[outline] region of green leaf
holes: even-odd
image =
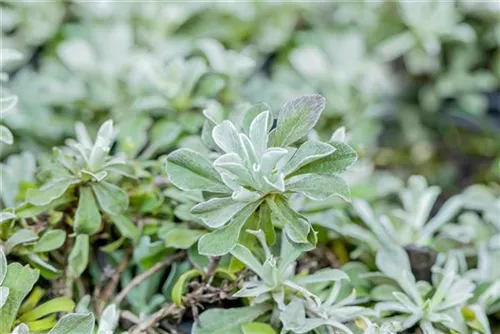
[[[9,289],[9,296],[5,304],[0,311],[0,333],[10,333],[17,313],[22,302],[31,290],[39,277],[39,271],[29,268],[29,266],[23,266],[18,263],[13,263],[8,265],[7,274],[3,283],[2,286]]]
[[[111,215],[116,215],[120,214],[126,210],[129,204],[129,199],[127,193],[119,187],[105,181],[100,182],[92,184],[92,188],[99,204],[102,210],[107,213]]]
[[[329,175],[342,173],[356,162],[357,158],[357,154],[349,145],[339,142],[329,142],[336,150],[331,154],[325,157],[321,158],[303,166],[290,175],[293,176],[303,174],[325,174]]]
[[[196,205],[191,209],[190,213],[204,222],[208,227],[215,228],[221,227],[225,224],[249,203],[235,201],[230,197],[225,197],[223,198],[213,198],[205,202],[200,203]]]
[[[267,303],[257,304],[258,305],[237,308],[223,309],[210,309],[204,312],[200,316],[200,326],[196,325],[193,327],[192,334],[241,334],[241,326],[253,321],[270,310],[270,307]]]
[[[188,281],[191,280],[196,277],[203,277],[204,275],[203,271],[202,271],[198,269],[193,269],[188,271],[181,275],[175,284],[172,290],[172,299],[175,304],[179,307],[182,306],[182,298],[184,291],[184,289]]]
[[[7,262],[5,254],[2,247],[1,249],[0,247],[0,286],[1,286],[7,274]]]
[[[273,123],[274,119],[272,113],[271,108],[266,102],[262,102],[252,106],[245,114],[242,120],[241,126],[243,130],[248,135],[250,131],[250,126],[253,120],[260,114],[265,111],[269,111],[268,116],[268,120],[267,122],[268,126],[267,131],[269,131]]]
[[[350,190],[345,180],[335,175],[309,174],[303,174],[301,175],[297,175],[292,177],[286,181],[286,190],[292,192],[298,192],[313,200],[325,200],[335,195],[340,197],[347,201],[350,201]]]
[[[276,334],[276,331],[269,325],[264,323],[254,322],[250,322],[252,323],[244,324],[242,327],[243,334]]]
[[[233,218],[232,222],[223,227],[201,237],[198,243],[198,250],[200,254],[208,256],[220,256],[229,253],[237,243],[243,226],[252,213],[257,209],[261,202],[261,200],[253,203],[248,204],[235,216]]]
[[[287,147],[308,134],[308,133],[315,125],[325,107],[325,98],[319,95],[309,95],[296,98],[284,104],[281,108],[278,117],[274,146],[281,147]]]
[[[169,230],[165,233],[158,236],[165,241],[165,246],[170,248],[183,249],[187,249],[189,248],[198,241],[200,237],[206,233],[205,231],[193,229],[175,228]]]
[[[4,250],[5,254],[9,254],[16,246],[26,243],[29,243],[37,240],[38,238],[37,234],[36,234],[30,230],[26,229],[21,229],[14,234],[5,242],[4,246]]]
[[[51,315],[39,320],[27,322],[26,324],[28,327],[30,331],[38,333],[39,332],[44,332],[48,330],[49,330],[55,326],[57,322],[57,314],[53,314]]]
[[[72,277],[76,278],[80,276],[85,270],[87,268],[89,255],[89,236],[85,234],[80,234],[76,236],[76,240],[71,251],[69,255],[68,262],[69,269]]]
[[[80,191],[78,205],[75,216],[74,229],[76,233],[87,234],[91,235],[95,233],[99,230],[101,223],[101,216],[98,209],[97,204],[91,189],[85,186],[81,186]]]
[[[72,314],[68,314],[64,316],[59,320],[54,328],[46,334],[92,334],[94,329],[94,317],[92,313],[84,314],[78,314],[74,313]]]
[[[45,316],[52,313],[63,312],[70,312],[74,310],[75,305],[74,301],[67,297],[59,297],[50,300],[43,304],[38,306],[30,311],[23,314],[19,317],[19,321],[24,322],[34,321],[35,320],[40,319]]]
[[[231,191],[222,181],[218,173],[213,167],[211,162],[206,158],[200,154],[190,149],[179,149],[168,155],[166,168],[170,181],[179,188],[186,191],[198,190],[216,193],[230,193]]]
[[[312,228],[306,219],[292,209],[284,199],[280,196],[275,196],[272,198],[268,198],[267,203],[271,209],[273,216],[273,222],[278,223],[282,226],[290,240],[295,243],[301,243],[305,244],[309,242],[309,233],[312,232]]]
[[[70,186],[79,183],[80,179],[72,177],[65,177],[65,178],[53,180],[47,183],[41,187],[37,189],[29,189],[27,193],[26,200],[33,205],[42,206],[46,205],[62,196],[67,190]]]
[[[110,218],[114,221],[113,222],[123,236],[130,239],[135,243],[137,243],[139,239],[140,235],[139,229],[138,228],[127,216],[123,215],[115,215]]]
[[[271,246],[275,244],[276,240],[276,232],[275,232],[271,217],[271,211],[269,207],[266,202],[263,202],[259,208],[259,227],[264,233],[266,237],[266,242]]]
[[[13,135],[9,129],[3,125],[0,125],[0,142],[5,143],[9,145],[12,145],[14,140],[13,139]],[[3,110],[2,111],[3,113]]]
[[[8,212],[0,212],[0,224],[4,222],[9,220],[17,218],[16,217],[16,215],[14,213]]]
[[[294,172],[301,167],[306,165],[317,160],[328,156],[333,153],[336,149],[332,146],[328,144],[318,141],[310,140],[303,143],[297,150],[292,157],[286,164],[283,168],[282,171],[286,176]]]
[[[57,249],[63,245],[66,239],[66,231],[59,229],[52,229],[54,230],[49,230],[42,235],[42,236],[33,249],[33,251],[38,253],[41,252],[48,252]]]

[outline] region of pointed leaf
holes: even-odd
[[[79,183],[81,179],[71,177],[64,178],[50,181],[41,187],[37,189],[29,189],[26,198],[28,202],[34,205],[41,206],[47,205],[54,200],[62,196],[70,186]]]
[[[91,189],[86,186],[81,186],[80,190],[78,206],[76,211],[74,225],[74,229],[76,233],[88,234],[91,235],[95,233],[99,230],[101,223],[101,216],[98,209],[97,204]]]
[[[287,147],[303,137],[314,127],[325,107],[325,98],[319,95],[309,95],[296,98],[284,104],[281,108],[278,117],[275,139],[273,145],[279,147]]]
[[[303,143],[297,150],[290,160],[286,164],[281,171],[286,175],[290,174],[294,172],[301,167],[321,158],[328,156],[333,153],[336,149],[329,144],[318,141],[310,140]]]
[[[347,201],[350,201],[350,190],[345,180],[335,175],[309,174],[303,174],[301,175],[297,175],[292,177],[286,181],[286,190],[292,192],[298,192],[313,200],[325,200],[335,195],[340,197]]]
[[[95,321],[92,313],[85,314],[73,313],[64,316],[59,320],[54,328],[46,334],[92,334],[94,330],[94,323]]]
[[[0,333],[10,333],[15,320],[16,315],[22,302],[39,278],[39,271],[29,268],[29,266],[23,266],[18,263],[13,263],[8,265],[7,274],[3,283],[2,286],[9,289],[9,296],[5,304],[0,310]]]
[[[243,208],[249,203],[243,202],[239,202],[235,201],[230,197],[226,197],[224,198],[213,198],[205,202],[200,203],[196,205],[191,209],[190,213],[196,217],[201,219],[206,225],[212,228],[217,228],[224,225],[233,217]]]
[[[198,243],[198,250],[200,254],[208,256],[221,256],[230,252],[238,242],[241,230],[243,226],[252,213],[257,209],[261,202],[257,201],[246,205],[233,219],[230,223],[223,227],[201,237]]]
[[[212,167],[212,163],[206,158],[200,154],[190,149],[178,149],[167,156],[167,173],[171,182],[180,189],[188,191],[193,190],[197,190],[218,193],[229,193],[232,191],[224,185],[217,171]]]
[[[71,251],[69,255],[68,262],[69,270],[72,276],[75,278],[79,277],[85,270],[87,268],[89,255],[89,236],[84,234],[80,234],[76,236],[76,240]]]
[[[329,142],[336,150],[332,154],[314,161],[305,165],[290,175],[308,174],[312,173],[319,174],[325,174],[329,175],[342,173],[356,162],[357,158],[357,154],[349,145],[338,142]]]

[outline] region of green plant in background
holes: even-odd
[[[0,51],[1,56],[0,71],[0,81],[5,82],[7,81],[9,77],[7,73],[5,72],[5,68],[13,63],[17,62],[22,59],[22,55],[18,52],[14,50],[2,48]],[[7,89],[2,86],[1,85],[0,107],[2,121],[5,116],[14,111],[18,100],[18,97]],[[8,128],[3,125],[0,125],[0,143],[13,144],[13,136],[11,132]]]

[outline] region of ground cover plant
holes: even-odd
[[[0,92],[0,333],[99,334],[123,333],[264,334],[500,334],[500,7],[496,2],[459,0],[450,1],[282,2],[93,2],[53,0],[49,2],[1,1]]]

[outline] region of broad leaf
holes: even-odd
[[[309,140],[303,143],[297,150],[292,157],[286,164],[281,171],[286,175],[291,174],[301,167],[321,158],[328,156],[333,153],[336,149],[329,144],[318,141]]]
[[[95,233],[99,230],[101,223],[101,216],[98,209],[97,204],[91,189],[86,186],[81,186],[80,191],[78,205],[75,216],[74,227],[75,232],[78,233],[87,234],[91,235]]]
[[[99,204],[99,205],[103,211],[111,215],[117,215],[123,212],[127,209],[129,202],[128,196],[126,192],[119,187],[105,181],[100,182],[92,184],[92,188]]]
[[[43,234],[34,247],[33,251],[38,253],[41,252],[48,252],[57,249],[63,245],[66,239],[66,231],[59,229],[52,229],[54,230],[49,230]]]
[[[28,202],[34,205],[41,206],[47,205],[54,200],[62,196],[70,186],[79,183],[80,179],[72,177],[69,177],[50,181],[41,187],[37,189],[29,189],[26,198]]]
[[[5,254],[9,254],[16,246],[26,243],[29,243],[37,240],[38,238],[37,234],[36,234],[30,230],[26,229],[21,229],[14,234],[10,237],[8,239],[4,244],[3,247]]]
[[[252,203],[246,205],[233,219],[229,224],[201,237],[198,243],[198,250],[200,254],[208,256],[220,256],[229,253],[237,243],[243,226],[252,213],[257,209],[261,202],[260,201]]]
[[[54,328],[46,334],[92,334],[94,330],[94,317],[92,313],[84,314],[78,314],[74,313],[72,314],[68,314],[64,316],[59,320]]]
[[[213,198],[205,202],[200,203],[196,205],[192,208],[190,212],[196,217],[201,219],[207,226],[212,228],[216,228],[220,227],[224,225],[233,217],[247,205],[247,203],[234,201],[231,197],[225,197],[223,198]]]
[[[79,234],[76,238],[75,242],[71,251],[69,255],[68,262],[69,270],[72,276],[75,278],[79,277],[85,270],[87,268],[89,256],[89,236],[84,234]]]
[[[314,127],[325,107],[325,99],[319,95],[310,95],[296,98],[284,104],[281,108],[278,117],[276,132],[273,145],[279,147],[287,147],[303,137]]]
[[[309,174],[313,173],[316,174],[325,174],[329,175],[342,173],[356,162],[357,158],[357,154],[350,146],[340,142],[329,142],[336,150],[331,154],[325,157],[316,160],[300,168],[290,175]]]
[[[188,191],[193,190],[198,190],[216,193],[230,193],[231,191],[222,181],[217,171],[212,167],[212,163],[206,158],[200,154],[190,149],[180,149],[168,155],[166,169],[167,167],[167,173],[171,182],[180,189]]]
[[[10,333],[17,313],[21,303],[31,290],[39,277],[39,271],[32,269],[27,266],[23,266],[18,263],[13,263],[8,265],[7,274],[3,283],[2,286],[9,289],[9,296],[6,302],[0,311],[0,333]]]
[[[309,174],[303,174],[301,175],[297,175],[292,177],[286,181],[286,187],[287,191],[298,192],[313,200],[325,200],[335,195],[340,197],[347,201],[350,201],[350,190],[345,180],[335,175]]]

